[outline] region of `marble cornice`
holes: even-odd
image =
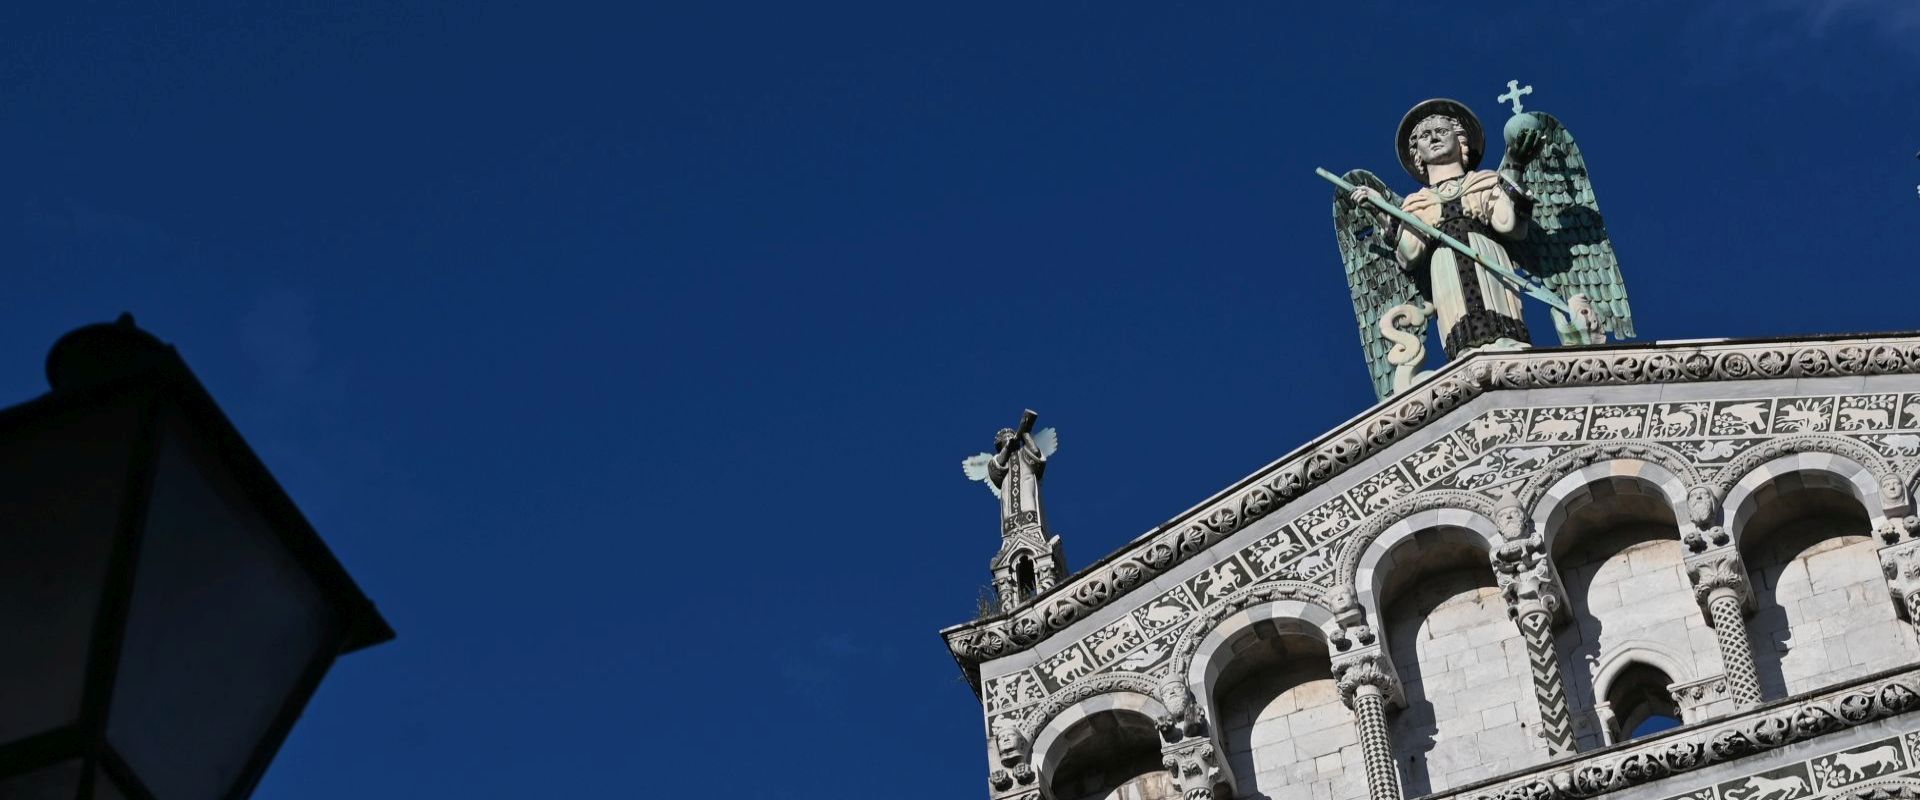
[[[1010,613],[947,628],[941,636],[978,693],[980,663],[1028,649],[1252,523],[1263,518],[1483,394],[1491,391],[1883,375],[1920,373],[1920,333],[1901,333],[1758,340],[1702,340],[1469,354],[1404,393],[1383,402],[1150,531]]]

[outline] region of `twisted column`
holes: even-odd
[[[1495,521],[1504,541],[1492,554],[1491,561],[1511,618],[1515,621],[1525,641],[1541,722],[1539,733],[1552,757],[1576,751],[1571,712],[1560,667],[1553,629],[1558,610],[1563,606],[1560,590],[1546,556],[1543,538],[1527,535],[1526,514],[1516,498],[1511,492],[1503,494],[1495,510]]]
[[[1344,657],[1335,665],[1339,692],[1344,703],[1354,712],[1371,800],[1402,800],[1402,791],[1388,733],[1386,711],[1387,702],[1397,702],[1399,687],[1380,651],[1376,647]]]
[[[1552,626],[1552,614],[1544,610],[1519,614],[1515,619],[1526,643],[1536,698],[1539,707],[1541,723],[1539,732],[1552,756],[1575,752],[1576,747],[1571,713],[1559,664]]]
[[[1693,585],[1697,602],[1702,606],[1715,633],[1728,683],[1728,693],[1741,707],[1749,707],[1760,703],[1761,697],[1757,672],[1744,622],[1746,609],[1752,605],[1752,595],[1744,564],[1737,552],[1728,547],[1687,558],[1687,574]]]

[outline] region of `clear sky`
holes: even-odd
[[[1390,139],[1402,112],[1429,95],[1464,99],[1497,131],[1508,78],[1535,86],[1527,107],[1556,114],[1581,140],[1647,338],[1748,336],[1916,328],[1914,233],[1920,230],[1920,7],[1909,0],[1520,3],[881,3],[179,2],[13,3],[0,10],[0,400],[36,395],[45,348],[64,330],[126,310],[181,351],[398,631],[397,641],[339,662],[261,786],[262,799],[583,797],[983,798],[988,787],[980,712],[935,631],[970,618],[998,539],[994,500],[957,467],[1029,406],[1062,432],[1046,495],[1072,566],[1081,567],[1371,403],[1317,167],[1375,169],[1404,191]]]

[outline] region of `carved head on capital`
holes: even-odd
[[[1696,526],[1706,528],[1714,519],[1719,501],[1716,493],[1711,487],[1704,485],[1696,485],[1688,490],[1686,498],[1690,519]]]
[[[1493,514],[1496,527],[1501,537],[1510,542],[1523,541],[1526,537],[1526,513],[1517,496],[1510,489],[1503,492],[1498,500]]]
[[[994,727],[994,745],[996,754],[1002,765],[1008,767],[1016,767],[1026,762],[1028,744],[1018,725],[1011,717],[1000,719]]]
[[[1907,492],[1904,483],[1898,475],[1891,473],[1880,476],[1879,487],[1882,497],[1883,506],[1889,510],[1904,510],[1908,504]]]

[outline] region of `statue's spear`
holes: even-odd
[[[1549,289],[1522,277],[1508,268],[1480,254],[1468,245],[1430,225],[1408,212],[1389,203],[1375,195],[1369,194],[1364,197],[1376,207],[1431,238],[1439,241],[1475,261],[1522,291],[1575,318],[1581,317],[1566,301]],[[1348,197],[1358,188],[1323,168],[1316,168],[1316,173],[1340,189]]]

